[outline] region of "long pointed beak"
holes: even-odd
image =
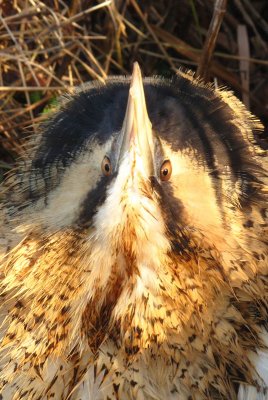
[[[145,96],[140,68],[136,61],[134,64],[130,87],[127,107],[122,129],[122,139],[119,160],[121,160],[126,152],[130,150],[131,146],[135,146],[135,148],[142,160],[142,163],[147,177],[153,174],[153,138],[152,125],[149,118],[146,106]]]

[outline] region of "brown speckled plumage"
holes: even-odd
[[[59,111],[46,124],[16,171],[3,187],[0,233],[1,265],[0,344],[0,391],[4,400],[92,400],[195,400],[210,399],[267,400],[266,388],[268,384],[268,336],[267,332],[268,278],[267,155],[256,144],[252,135],[262,128],[260,122],[252,117],[235,97],[227,91],[207,87],[190,75],[182,74],[171,82],[155,78],[144,80],[145,94],[149,118],[144,113],[143,94],[137,65],[132,79],[127,116],[131,119],[131,99],[135,103],[132,129],[124,119],[130,82],[128,78],[112,78],[106,85],[92,84],[78,90],[74,97],[65,99]],[[159,176],[164,160],[169,160],[173,170],[168,180]],[[104,157],[108,157],[110,170],[102,169]],[[137,134],[135,130],[144,130],[147,137]]]

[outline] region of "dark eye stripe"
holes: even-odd
[[[165,186],[163,187],[154,176],[150,178],[153,190],[157,192],[158,196],[158,200],[160,204],[160,209],[165,223],[167,234],[170,240],[172,247],[172,252],[179,255],[187,257],[187,253],[189,252],[190,248],[190,243],[189,236],[188,232],[184,229],[185,225],[185,215],[184,208],[183,204],[180,199],[176,198],[174,195],[172,186],[169,182],[165,182]]]
[[[88,228],[92,223],[92,218],[96,213],[98,209],[105,201],[107,194],[107,189],[112,181],[116,176],[115,172],[108,176],[102,176],[98,182],[95,188],[90,190],[85,199],[81,205],[81,210],[78,218],[76,222],[79,227]]]

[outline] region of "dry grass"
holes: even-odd
[[[127,74],[131,71],[133,61],[138,60],[145,75],[161,74],[169,76],[182,66],[189,68],[202,70],[202,60],[211,31],[209,27],[212,17],[214,0],[160,0],[156,1],[120,0],[94,1],[74,0],[70,1],[56,0],[45,1],[35,0],[2,0],[0,19],[0,111],[1,115],[0,130],[0,173],[12,167],[15,158],[20,154],[25,136],[34,132],[39,121],[46,117],[45,109],[53,103],[58,95],[67,91],[71,92],[74,86],[92,79],[105,80],[108,75]],[[268,119],[267,47],[268,23],[264,16],[268,14],[268,6],[266,1],[235,0],[229,3],[219,32],[216,36],[216,45],[209,70],[203,72],[211,80],[216,79],[218,84],[224,84],[231,87],[236,93],[265,123]]]

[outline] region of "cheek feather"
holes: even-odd
[[[71,165],[67,168],[61,177],[58,185],[50,190],[46,195],[35,202],[33,206],[26,209],[22,218],[19,214],[17,230],[25,233],[35,229],[41,224],[43,229],[49,231],[54,231],[72,226],[79,220],[79,216],[81,212],[81,208],[89,193],[95,189],[102,177],[101,165],[105,152],[110,149],[112,141],[111,140],[106,143],[104,147],[94,143],[94,153],[84,149],[80,155],[76,156]],[[36,185],[40,178],[36,177]]]
[[[166,147],[166,152],[173,166],[173,170],[171,178],[174,190],[175,197],[181,200],[187,214],[194,225],[196,224],[206,230],[208,226],[218,228],[220,228],[222,224],[222,217],[215,201],[215,197],[211,179],[209,172],[206,168],[195,160],[193,156],[177,152],[176,154],[167,148]]]

